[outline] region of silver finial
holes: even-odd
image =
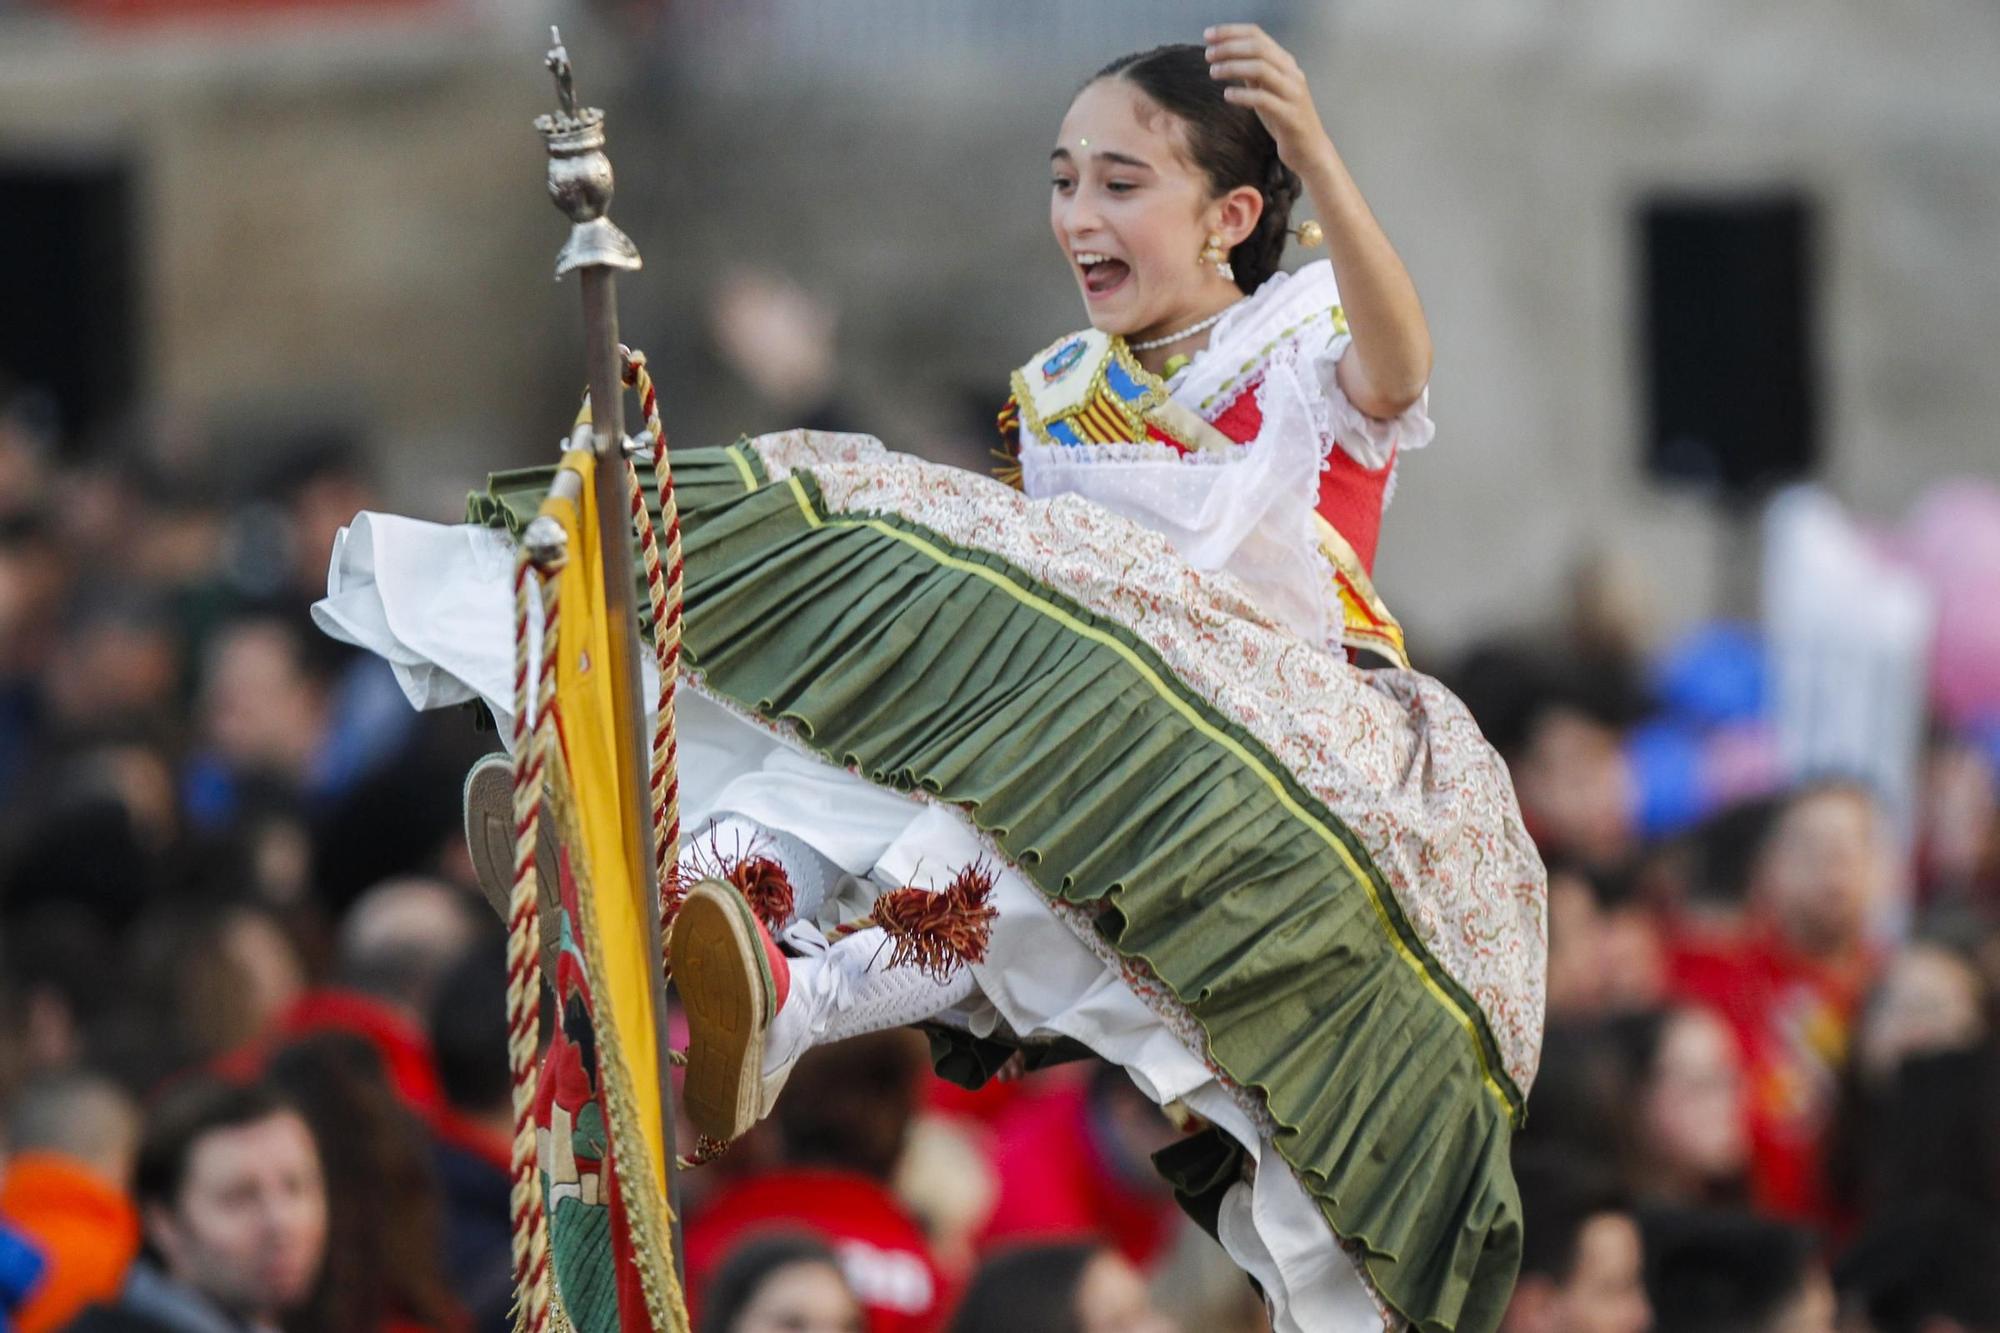
[[[613,172],[605,152],[604,115],[598,108],[579,106],[575,95],[572,66],[558,29],[551,27],[553,44],[544,61],[555,80],[559,111],[536,118],[535,125],[544,137],[549,156],[548,187],[552,199],[574,224],[569,240],[558,257],[557,276],[581,268],[597,266],[633,271],[642,265],[634,244],[605,217],[613,193]]]

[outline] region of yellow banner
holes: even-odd
[[[566,950],[582,961],[596,1052],[598,1098],[608,1136],[614,1267],[632,1264],[619,1276],[618,1329],[685,1330],[688,1318],[672,1268],[660,1070],[652,993],[661,983],[661,964],[651,951],[651,924],[657,905],[643,892],[647,867],[632,856],[651,849],[650,831],[630,827],[649,806],[620,758],[616,683],[594,489],[595,457],[587,451],[570,451],[562,464],[582,482],[576,501],[550,496],[540,511],[560,523],[568,535],[567,560],[561,571],[555,710],[559,753],[550,756],[549,793],[565,851],[570,892],[565,892]],[[568,1272],[603,1271],[605,1255],[577,1256],[574,1265],[563,1262],[572,1254],[552,1198],[552,1238],[559,1288]],[[644,1315],[624,1299],[635,1275],[644,1294]],[[579,1319],[581,1290],[560,1291],[572,1319]],[[604,1295],[600,1283],[589,1281],[591,1299]]]

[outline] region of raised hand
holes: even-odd
[[[1336,369],[1341,389],[1362,412],[1381,419],[1395,418],[1419,399],[1430,376],[1432,350],[1427,325],[1410,276],[1369,209],[1323,125],[1297,59],[1254,24],[1222,24],[1205,30],[1206,54],[1212,77],[1225,84],[1225,100],[1252,108],[1274,139],[1278,156],[1299,176],[1321,224],[1353,342]]]
[[[1224,99],[1253,109],[1274,139],[1280,158],[1302,177],[1333,148],[1312,99],[1307,80],[1296,59],[1256,24],[1222,24],[1205,29],[1206,55],[1212,77],[1229,85],[1224,88]]]

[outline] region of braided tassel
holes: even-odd
[[[662,647],[661,628],[667,617],[666,582],[657,539],[634,462],[627,458],[632,520],[640,546],[640,554],[654,629],[654,654],[660,685],[652,746],[649,782],[652,797],[653,839],[656,882],[662,885],[664,896],[674,857],[662,797],[664,779],[671,764],[671,748],[674,738],[671,703],[673,680]]]
[[[734,853],[724,853],[714,832],[703,842],[697,842],[685,864],[678,859],[663,884],[663,894],[670,893],[676,907],[691,887],[705,880],[719,880],[736,888],[772,936],[778,935],[796,914],[796,892],[781,862],[758,851],[765,842],[761,835],[736,848]]]
[[[660,886],[663,940],[679,906],[680,896],[667,887],[679,881],[672,873],[680,842],[676,730],[672,701],[680,660],[684,575],[680,524],[665,436],[655,388],[643,353],[622,347],[625,383],[638,392],[642,416],[654,446],[654,468],[661,524],[665,532],[665,551],[661,552],[633,469],[634,516],[641,529],[654,626],[654,646],[660,681],[660,694],[653,745],[651,784],[654,802],[656,874]]]
[[[553,577],[543,584],[543,640],[537,682],[530,682],[529,625],[533,563],[524,550],[517,555],[514,579],[516,639],[513,726],[515,862],[508,925],[508,1053],[514,1123],[510,1170],[511,1239],[516,1298],[516,1328],[523,1333],[544,1333],[549,1328],[551,1299],[547,1221],[539,1190],[535,1105],[541,993],[539,897],[537,881],[537,837],[547,750],[553,736],[552,720],[560,584]]]

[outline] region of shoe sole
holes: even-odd
[[[774,1009],[774,986],[751,909],[735,889],[711,879],[694,886],[679,909],[670,938],[673,980],[689,1022],[690,1042],[683,1097],[690,1121],[702,1135],[726,1142],[738,1138],[759,1119],[765,1034]]]
[[[482,756],[469,771],[463,791],[464,827],[468,850],[480,888],[503,925],[510,924],[515,851],[512,761],[504,752]],[[545,802],[537,837],[537,880],[543,933],[541,959],[544,975],[552,981],[557,957],[560,900],[557,842]]]
[[[475,763],[466,778],[463,794],[464,824],[468,849],[481,890],[503,923],[509,918],[515,845],[513,833],[512,802],[513,775],[511,761],[503,754],[488,754]]]

